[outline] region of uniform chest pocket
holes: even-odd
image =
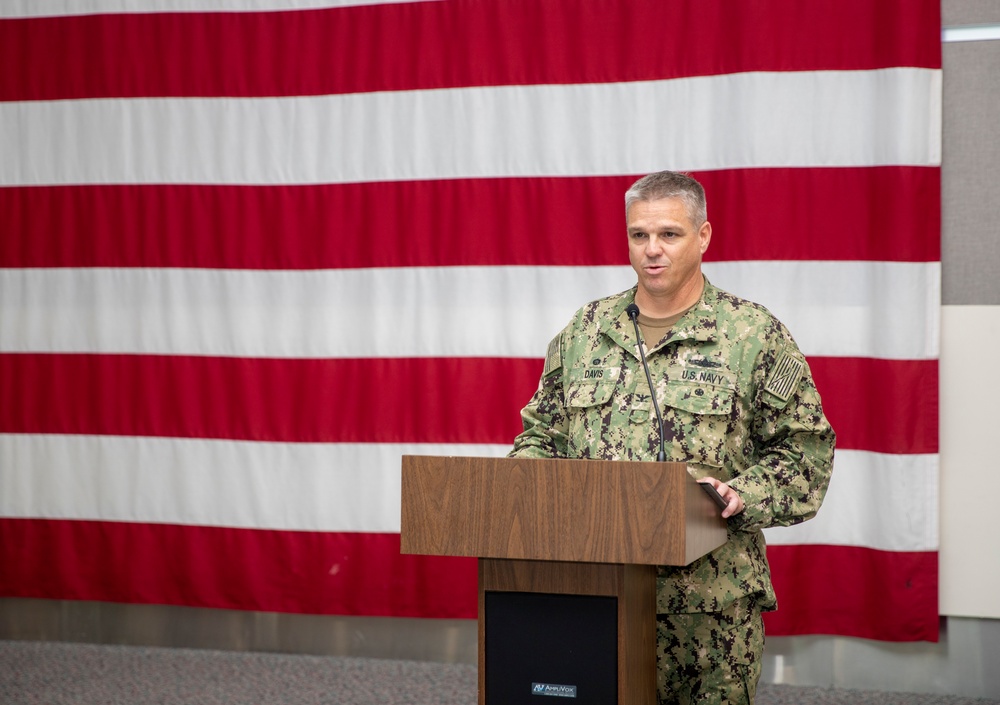
[[[664,406],[664,415],[671,418],[675,449],[686,461],[713,467],[724,467],[726,453],[726,443],[734,401],[734,390],[728,387],[677,381],[671,381],[666,385],[661,400]]]
[[[613,394],[615,386],[614,382],[592,382],[582,381],[568,384],[566,391],[566,406],[571,409],[581,410],[603,405],[609,402]]]
[[[695,415],[729,415],[732,410],[733,398],[733,391],[730,387],[695,384],[688,382],[669,382],[664,393],[663,404]]]

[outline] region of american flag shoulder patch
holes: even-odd
[[[803,373],[805,366],[804,360],[786,350],[781,351],[765,385],[765,391],[775,396],[783,402],[787,402],[798,385]]]
[[[543,372],[543,377],[546,377],[552,373],[560,369],[562,365],[560,335],[556,335],[550,342],[547,348]]]

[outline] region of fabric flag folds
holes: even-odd
[[[636,177],[660,169],[688,170],[705,184],[714,234],[706,268],[713,284],[764,304],[787,324],[808,357],[839,443],[828,501],[813,522],[767,533],[780,611],[767,615],[769,635],[834,634],[898,641],[937,640],[938,343],[940,299],[941,27],[938,0],[755,0],[594,0],[462,0],[386,4],[241,0],[92,0],[87,3],[13,3],[0,10],[0,566],[0,596],[117,601],[324,614],[475,618],[476,570],[472,560],[399,555],[399,467],[402,454],[503,455],[519,430],[519,411],[537,385],[546,344],[582,303],[632,286],[624,232],[623,192]],[[902,485],[909,503],[891,501]]]

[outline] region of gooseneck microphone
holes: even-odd
[[[659,430],[659,449],[657,461],[662,462],[666,462],[666,455],[664,445],[664,422],[657,401],[656,395],[646,357],[642,338],[637,320],[639,313],[639,308],[634,302],[627,307],[626,312],[628,316],[632,321],[634,326],[640,354],[640,358],[642,363],[650,390]]]

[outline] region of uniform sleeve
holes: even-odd
[[[540,458],[567,457],[568,445],[568,422],[564,404],[564,398],[562,378],[562,333],[549,344],[546,356],[545,365],[538,389],[521,412],[523,431],[515,438],[513,449],[508,453],[508,457]]]
[[[794,525],[815,516],[825,496],[832,470],[835,441],[835,433],[824,415],[821,401],[806,360],[789,336],[782,336],[779,342],[761,351],[754,401],[756,408],[750,428],[754,450],[754,464],[741,472],[729,483],[740,495],[746,506],[743,512],[730,520],[730,527],[739,530],[753,531],[769,527]]]

